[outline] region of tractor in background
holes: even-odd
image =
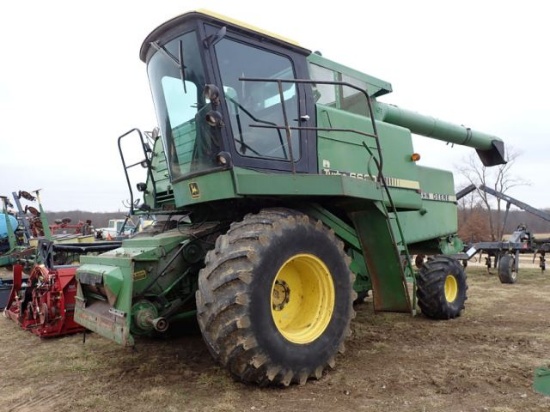
[[[457,206],[452,172],[418,165],[420,155],[413,150],[412,133],[474,148],[486,167],[505,163],[504,142],[497,137],[380,102],[378,98],[393,91],[390,83],[332,61],[299,45],[293,41],[209,11],[197,11],[173,18],[152,31],[143,42],[139,57],[145,62],[160,129],[148,139],[136,128],[118,138],[119,148],[132,135],[142,158],[131,162],[120,152],[131,195],[132,215],[156,215],[156,224],[123,242],[121,247],[96,256],[83,256],[77,271],[75,322],[119,344],[133,346],[139,337],[158,335],[180,326],[182,320],[196,317],[209,353],[238,380],[261,385],[287,385],[321,377],[344,349],[344,340],[350,335],[356,297],[372,289],[374,310],[416,313],[416,299],[423,314],[432,319],[451,319],[461,315],[467,296],[467,279],[460,261],[467,257],[457,233]],[[409,261],[412,254],[429,256],[416,272]],[[129,179],[136,166],[145,173],[142,182]],[[415,284],[410,296],[406,277],[412,273]],[[133,199],[136,188],[143,195],[143,203]]]

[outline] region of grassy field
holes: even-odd
[[[464,315],[451,321],[432,321],[420,315],[413,317],[407,314],[375,313],[369,301],[356,307],[357,316],[353,324],[353,336],[347,341],[346,352],[338,357],[335,369],[327,372],[320,380],[284,389],[249,386],[233,381],[226,371],[213,362],[196,328],[191,327],[188,335],[166,340],[139,340],[135,350],[121,347],[95,334],[87,334],[84,344],[82,334],[45,340],[21,329],[11,320],[0,317],[0,411],[7,411],[216,411],[476,411],[546,411],[550,409],[550,399],[532,390],[534,368],[550,363],[550,277],[536,269],[521,269],[516,285],[502,285],[495,273],[487,273],[486,267],[469,265],[469,294]]]

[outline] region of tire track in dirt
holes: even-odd
[[[73,400],[73,393],[66,387],[68,385],[58,384],[44,386],[31,394],[32,395],[26,399],[18,402],[8,407],[7,412],[49,412],[55,410],[59,410],[59,406],[65,406]]]

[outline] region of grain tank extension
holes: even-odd
[[[121,247],[97,256],[84,256],[77,272],[78,288],[75,318],[81,325],[121,344],[134,345],[136,337],[163,334],[196,318],[210,353],[238,380],[265,385],[289,385],[320,377],[343,348],[354,315],[353,302],[371,289],[376,311],[414,312],[415,299],[408,294],[407,279],[413,277],[422,314],[435,320],[459,317],[466,299],[466,275],[459,261],[463,247],[457,233],[457,206],[452,172],[417,165],[411,132],[475,148],[487,167],[504,163],[504,143],[496,137],[380,103],[377,98],[392,91],[390,84],[322,57],[284,38],[207,11],[186,13],[159,26],[144,41],[139,55],[146,64],[160,131],[152,134],[151,146],[137,129],[119,137],[119,145],[134,136],[143,150],[143,160],[131,165],[120,151],[133,202],[138,192],[144,203],[134,202],[133,214],[155,214],[156,225],[123,242]],[[132,183],[128,170],[137,164],[145,167],[147,179]],[[409,259],[412,254],[431,256],[414,271]]]

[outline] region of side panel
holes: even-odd
[[[143,334],[153,329],[152,322],[154,318],[170,314],[185,297],[193,295],[179,287],[186,273],[186,267],[180,245],[184,245],[186,237],[177,229],[154,236],[135,237],[125,240],[120,248],[95,256],[83,256],[81,266],[77,269],[76,278],[78,283],[75,312],[75,321],[93,331],[120,344],[130,346],[134,343],[133,335]],[[163,298],[147,300],[151,296]],[[172,288],[172,296],[168,295]]]
[[[157,138],[154,144],[152,162],[152,172],[155,185],[155,191],[153,191],[153,184],[148,178],[147,185],[147,190],[144,196],[145,203],[152,206],[162,206],[168,204],[173,204],[173,198],[172,187],[168,175],[168,171],[165,154],[161,138]]]
[[[422,205],[419,211],[415,211],[399,212],[399,220],[403,229],[405,239],[407,244],[411,244],[431,239],[436,239],[454,234],[458,231],[457,215],[457,208],[453,176],[451,172],[419,166],[418,168],[422,192]]]
[[[319,105],[317,111],[317,123],[319,128],[332,128],[349,129],[349,132],[320,130],[318,134],[318,152],[319,174],[344,175],[363,180],[375,180],[378,172],[375,160],[380,161],[377,151],[375,138],[351,132],[355,130],[365,133],[373,133],[370,118],[325,106]],[[383,170],[386,181],[392,192],[392,198],[398,208],[416,209],[420,207],[421,203],[418,167],[411,159],[413,152],[412,139],[409,131],[400,127],[377,122],[377,128],[382,154]]]
[[[382,211],[374,205],[364,210],[350,213],[352,219],[361,243],[362,252],[366,262],[372,283],[375,311],[411,312],[411,304],[399,251],[394,241],[400,239],[394,239],[388,218]]]

